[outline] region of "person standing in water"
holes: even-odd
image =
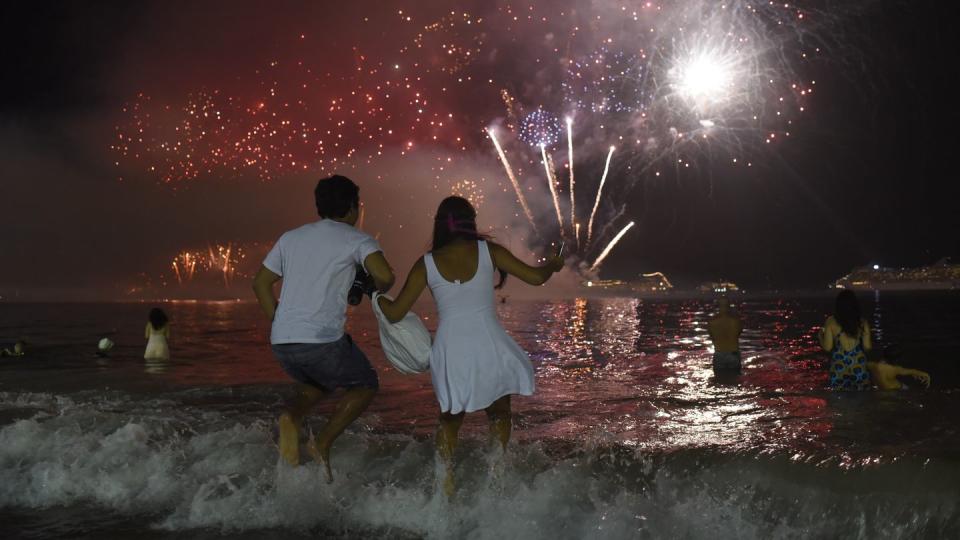
[[[169,359],[170,355],[169,351],[168,340],[170,336],[169,323],[169,319],[163,310],[159,308],[153,308],[149,313],[148,322],[145,328],[145,338],[148,339],[144,355],[144,359]]]
[[[465,413],[484,410],[490,422],[491,436],[496,438],[505,450],[512,429],[511,394],[530,395],[534,392],[533,368],[527,355],[502,328],[496,315],[494,291],[494,273],[500,273],[498,288],[502,285],[508,273],[531,285],[541,285],[564,266],[560,255],[552,257],[542,266],[536,267],[525,264],[504,247],[489,241],[477,232],[476,212],[468,201],[460,197],[448,197],[442,201],[436,213],[433,231],[432,249],[414,264],[401,291],[394,301],[379,295],[377,302],[389,321],[396,322],[402,319],[426,287],[430,288],[438,307],[439,325],[430,353],[430,368],[433,386],[441,409],[436,446],[447,467],[443,485],[448,497],[454,491],[453,458]]]
[[[714,351],[712,363],[715,374],[728,373],[740,373],[742,365],[739,347],[739,338],[742,332],[742,323],[739,317],[731,311],[729,300],[725,295],[717,300],[718,311],[716,316],[708,322],[708,331],[714,346]]]
[[[319,220],[284,233],[269,252],[253,281],[254,292],[265,315],[272,322],[271,337],[272,350],[285,372],[299,384],[296,399],[279,417],[279,444],[281,456],[292,465],[300,464],[299,437],[303,418],[318,401],[338,388],[346,389],[328,422],[315,440],[309,442],[308,448],[314,459],[324,465],[328,481],[332,479],[330,452],[333,442],[370,404],[378,388],[378,376],[368,359],[344,330],[349,290],[355,279],[357,265],[362,265],[380,291],[387,291],[394,282],[393,272],[375,239],[354,227],[359,217],[359,187],[348,178],[338,175],[319,180],[314,193]],[[274,295],[273,284],[283,279],[279,303]]]
[[[851,290],[845,289],[836,296],[834,314],[827,319],[817,335],[822,349],[830,354],[829,369],[829,387],[835,390],[871,390],[871,379],[867,364],[867,354],[872,348],[871,332],[868,323],[861,316],[860,306],[856,296]]]

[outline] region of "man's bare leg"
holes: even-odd
[[[510,396],[509,394],[498,399],[485,409],[490,423],[490,433],[491,439],[495,439],[499,441],[503,450],[505,451],[510,438],[512,427],[512,420]]]
[[[445,464],[446,471],[446,475],[443,482],[444,491],[448,497],[452,497],[455,487],[453,472],[453,458],[458,442],[458,433],[463,421],[465,415],[462,412],[458,414],[441,413],[437,435],[437,448],[439,453]]]
[[[325,394],[321,389],[300,383],[297,388],[297,394],[292,404],[279,418],[279,444],[281,456],[291,465],[299,465],[299,434],[303,418],[309,411]]]
[[[330,464],[330,449],[334,441],[345,429],[350,424],[364,412],[371,402],[376,393],[376,389],[366,388],[349,388],[338,403],[328,422],[314,440],[309,443],[308,450],[316,461],[324,465],[328,482],[332,482],[332,472]]]

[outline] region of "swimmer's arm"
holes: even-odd
[[[267,317],[269,321],[273,322],[278,303],[273,290],[273,285],[282,277],[262,265],[254,278],[252,286],[256,297],[262,310]]]
[[[818,335],[819,342],[823,350],[830,352],[832,350],[834,345],[834,337],[831,325],[832,317],[827,319],[823,327],[819,330]]]
[[[377,300],[380,308],[383,313],[390,322],[395,323],[403,319],[412,306],[422,293],[427,284],[425,263],[424,263],[422,256],[412,267],[407,277],[405,284],[395,300],[390,300],[382,296],[378,296]]]
[[[896,366],[897,370],[896,374],[898,375],[909,376],[913,378],[918,380],[925,385],[925,387],[929,388],[931,380],[928,373],[920,370]]]
[[[865,351],[869,351],[873,349],[872,344],[871,332],[869,324],[865,321],[863,321],[862,326],[862,337],[863,347]]]
[[[364,260],[364,267],[375,283],[377,288],[380,292],[386,292],[395,284],[395,277],[392,269],[381,250],[367,256]]]
[[[558,255],[554,255],[542,266],[536,267],[528,265],[515,257],[510,251],[496,243],[487,242],[495,267],[508,273],[531,285],[542,285],[555,273],[563,268],[563,259]]]

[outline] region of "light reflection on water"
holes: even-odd
[[[671,452],[684,449],[710,449],[724,452],[784,454],[798,460],[833,461],[844,464],[912,455],[948,454],[960,450],[953,401],[957,381],[954,355],[960,330],[957,296],[875,298],[864,307],[880,341],[896,340],[912,364],[932,371],[937,389],[895,394],[836,394],[823,390],[826,376],[814,333],[833,303],[830,297],[807,299],[746,299],[738,305],[745,327],[741,347],[745,367],[742,376],[724,379],[714,376],[706,324],[713,312],[709,300],[610,298],[497,304],[505,328],[530,355],[536,370],[537,392],[533,397],[515,399],[517,440],[549,441],[572,450],[583,444],[616,443],[644,450]],[[269,352],[267,326],[253,303],[183,303],[165,306],[173,321],[172,358],[169,362],[144,362],[142,331],[149,306],[136,304],[0,306],[0,329],[6,335],[29,335],[34,344],[30,359],[0,364],[0,390],[69,392],[106,386],[135,393],[169,392],[186,387],[225,386],[240,389],[233,399],[258,401],[257,406],[271,415],[290,385]],[[376,325],[366,302],[350,315],[349,330],[380,371],[381,391],[365,419],[371,429],[430,437],[436,425],[436,406],[428,375],[404,376],[389,368],[382,357]],[[118,344],[108,361],[92,359],[93,344],[107,334]],[[469,416],[465,433],[485,434],[483,415]],[[437,319],[430,302],[416,307],[433,330]],[[243,389],[251,386],[275,388],[273,400]]]

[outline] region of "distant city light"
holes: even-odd
[[[879,270],[880,266],[878,264],[874,264],[873,267],[874,270]]]

